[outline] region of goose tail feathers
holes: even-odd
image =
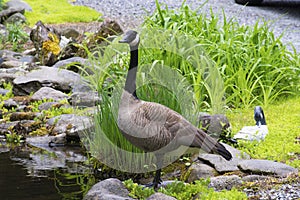
[[[213,138],[201,130],[198,130],[196,135],[192,144],[193,147],[197,147],[202,149],[207,152],[221,155],[221,156],[227,160],[231,160],[232,159],[232,155],[231,154],[223,145]]]
[[[224,147],[225,146],[219,143],[218,142],[215,146],[213,153],[216,153],[220,155],[227,160],[231,160],[232,158],[232,157],[231,153]]]

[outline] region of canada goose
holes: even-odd
[[[268,130],[265,117],[263,110],[260,106],[256,106],[254,109],[254,118],[256,122],[256,125],[254,126],[246,126],[241,129],[234,137],[234,139],[240,139],[254,141],[254,140],[259,141],[263,140],[266,136],[268,134]]]
[[[157,103],[140,100],[137,96],[136,91],[136,77],[138,65],[138,48],[140,40],[137,32],[130,29],[119,42],[122,43],[128,43],[130,47],[130,62],[124,89],[121,96],[119,107],[117,124],[123,135],[134,145],[146,152],[153,152],[156,157],[156,163],[157,169],[152,186],[156,189],[161,181],[160,176],[163,159],[165,153],[175,150],[181,145],[193,147],[201,148],[207,152],[219,154],[227,160],[231,160],[232,156],[228,150],[221,144],[201,130],[196,127],[189,122],[178,113],[163,105]]]

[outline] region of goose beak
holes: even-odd
[[[119,40],[119,43],[127,43],[129,42],[125,39],[127,38],[121,38],[123,39]]]
[[[130,39],[128,33],[125,33],[122,38],[123,39],[119,40],[119,43],[129,43],[130,41]]]

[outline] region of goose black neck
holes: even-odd
[[[130,51],[130,62],[127,76],[125,86],[125,90],[127,91],[131,94],[136,98],[138,99],[137,95],[136,94],[136,77],[138,65],[138,49],[135,49]]]

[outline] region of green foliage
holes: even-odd
[[[3,10],[4,3],[3,0],[0,0],[0,11]]]
[[[172,196],[179,200],[194,199],[201,199],[205,200],[209,199],[220,200],[233,199],[240,200],[247,199],[246,193],[240,192],[234,188],[230,191],[224,190],[217,192],[212,189],[213,188],[208,188],[209,180],[198,180],[193,184],[185,183],[178,181],[176,181],[168,185],[164,188],[160,188],[158,191],[170,196]],[[123,182],[130,192],[130,197],[141,199],[145,199],[154,193],[153,188],[145,188],[142,186],[135,183],[130,179]]]
[[[130,179],[127,180],[123,182],[125,186],[130,192],[129,196],[133,198],[140,199],[145,199],[155,193],[154,189],[153,188],[143,187],[134,182]]]
[[[6,142],[9,143],[18,144],[22,142],[23,136],[21,135],[19,135],[13,131],[11,131],[11,133],[5,135],[6,137]]]
[[[299,56],[295,53],[288,51],[281,41],[281,37],[275,38],[273,32],[269,30],[267,21],[262,23],[257,21],[254,27],[240,25],[233,20],[227,21],[224,13],[222,23],[217,16],[211,11],[209,16],[205,13],[201,11],[201,9],[193,11],[188,6],[183,4],[179,10],[169,10],[168,8],[162,9],[157,2],[157,11],[150,17],[145,22],[144,26],[151,28],[161,28],[175,32],[179,30],[185,34],[196,39],[210,58],[213,59],[224,80],[226,92],[226,100],[227,104],[235,107],[248,107],[254,104],[261,103],[259,104],[267,105],[278,99],[287,95],[297,95],[299,92]],[[198,83],[194,82],[190,83],[194,85]]]
[[[11,83],[8,83],[4,82],[3,84],[2,82],[2,87],[0,87],[9,91],[6,95],[2,96],[4,95],[0,95],[0,101],[3,102],[3,101],[8,99],[12,97],[13,95],[12,89],[13,87]]]
[[[297,140],[300,136],[300,131],[299,127],[300,115],[299,117],[300,109],[300,104],[299,106],[300,97],[291,99],[277,102],[276,104],[263,108],[266,116],[266,120],[268,127],[269,132],[265,140],[261,142],[240,142],[239,148],[249,154],[253,158],[263,159],[274,160],[288,164],[299,169],[300,169],[299,154],[300,156],[300,145]],[[232,125],[234,133],[238,132],[243,126],[256,124],[253,118],[253,109],[238,109],[226,113]]]
[[[27,33],[23,30],[24,26],[24,25],[17,23],[11,23],[13,24],[8,24],[7,23],[6,28],[8,32],[8,36],[6,37],[0,36],[0,41],[2,46],[4,47],[9,45],[10,44],[12,45],[12,49],[15,51],[21,51],[19,50],[23,49],[23,45],[28,41],[29,37]]]
[[[25,12],[25,16],[31,27],[39,20],[43,20],[42,21],[47,24],[57,23],[76,22],[88,22],[92,21],[99,20],[101,14],[94,10],[88,7],[82,6],[74,6],[70,4],[67,0],[52,0],[51,3],[46,3],[42,0],[25,0],[32,8],[33,12]]]

